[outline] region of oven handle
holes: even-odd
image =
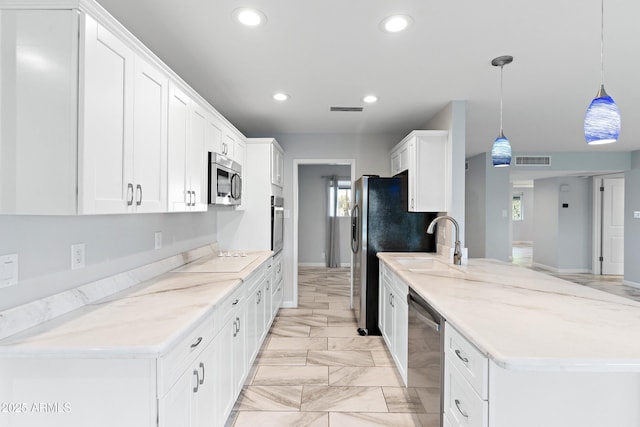
[[[429,311],[418,302],[409,294],[407,297],[408,305],[414,310],[417,317],[430,327],[432,329],[439,333],[440,333],[441,329],[441,325],[431,312],[430,314]]]
[[[358,222],[359,218],[359,207],[356,203],[352,209],[351,218],[351,248],[353,253],[356,254],[358,251],[359,242],[358,241],[358,231],[359,226]]]

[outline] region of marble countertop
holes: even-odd
[[[245,257],[222,259],[215,256],[206,256],[126,290],[85,306],[70,313],[34,327],[0,341],[0,355],[47,357],[53,355],[64,355],[98,357],[110,356],[125,357],[157,357],[165,353],[178,341],[187,335],[206,316],[212,313],[219,302],[243,283],[248,276],[271,256],[272,252],[251,252]]]
[[[433,305],[445,319],[498,365],[507,369],[640,372],[640,303],[624,298],[563,280],[519,266],[489,259],[469,259],[467,265],[457,266],[449,264],[445,260],[428,253],[378,253],[378,257],[419,294]]]

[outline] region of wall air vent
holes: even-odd
[[[330,107],[330,112],[361,112],[363,111],[363,107],[339,107],[334,106]]]
[[[550,160],[550,156],[538,155],[540,156],[534,156],[528,155],[530,156],[515,156],[515,166],[550,166],[551,161]]]

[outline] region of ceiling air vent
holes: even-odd
[[[330,111],[333,112],[361,112],[363,111],[363,107],[340,107],[332,106],[334,107],[330,107]]]
[[[515,165],[520,166],[550,166],[550,156],[546,156],[540,155],[542,156],[515,156]]]

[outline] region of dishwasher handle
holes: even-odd
[[[421,304],[409,294],[407,298],[408,305],[415,311],[416,316],[426,324],[432,329],[439,333],[441,332],[441,326],[438,315],[433,313]]]

